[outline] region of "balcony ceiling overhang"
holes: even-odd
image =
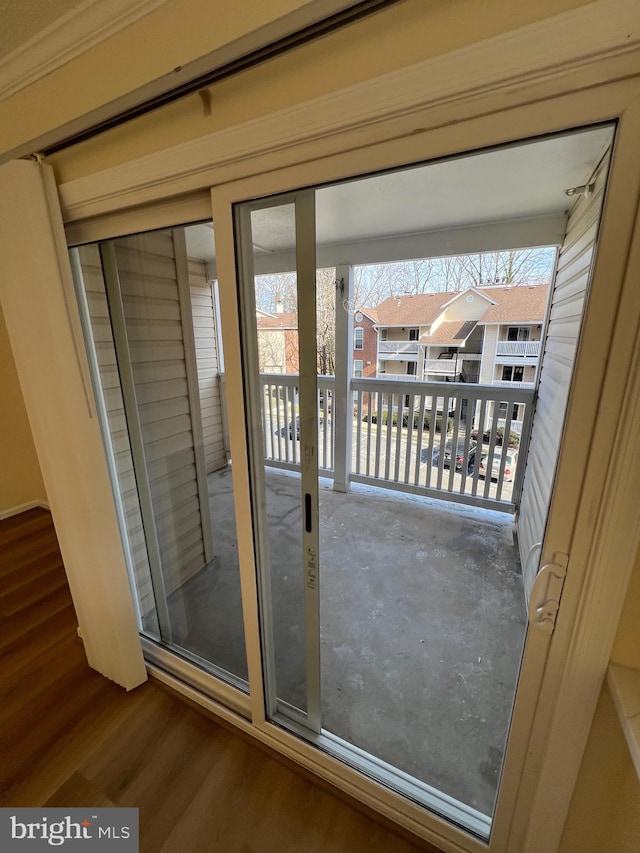
[[[611,126],[602,126],[383,174],[349,181],[316,190],[317,267],[345,264],[363,264],[539,246],[559,245],[564,235],[566,217],[573,200],[564,193],[566,189],[585,184],[612,138]],[[256,212],[252,218],[256,274],[284,272],[295,268],[294,217],[292,204]],[[214,263],[210,229],[204,226],[189,237],[189,254]]]

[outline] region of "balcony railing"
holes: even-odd
[[[537,358],[540,354],[541,341],[497,341],[496,356],[530,357]]]
[[[498,385],[502,387],[519,388],[526,389],[532,389],[536,386],[534,382],[515,381],[503,380],[494,380],[493,384]]]
[[[299,419],[299,398],[298,394],[299,378],[297,374],[260,374],[262,389],[262,413],[265,461],[268,465],[296,471],[300,466]],[[333,376],[318,376],[318,465],[320,470],[327,472],[333,471],[334,437],[332,414],[335,380]]]
[[[416,359],[419,351],[419,345],[417,341],[402,340],[404,341],[378,341],[378,358],[382,360],[391,359],[404,359],[408,356],[411,357],[415,355]]]
[[[354,443],[350,478],[352,482],[369,483],[401,491],[485,507],[514,509],[518,502],[524,465],[518,466],[507,474],[508,439],[502,444],[502,436],[519,431],[524,463],[531,421],[534,395],[532,390],[505,389],[462,383],[393,383],[380,380],[358,379],[351,382],[355,403]],[[499,412],[501,403],[506,404],[506,410],[512,413],[515,403],[520,404],[524,417],[517,431],[510,428],[516,423],[510,416],[499,421],[492,413]],[[482,477],[479,464],[482,457],[498,460],[490,477]],[[453,459],[447,458],[447,451],[452,449]]]
[[[327,476],[346,461],[335,460],[336,434],[343,435],[339,445],[347,448],[346,471],[350,482],[371,484],[412,494],[417,494],[483,507],[513,511],[519,500],[534,399],[534,390],[460,383],[421,382],[385,379],[352,379],[350,388],[353,404],[346,423],[336,424],[333,410],[334,377],[318,377],[318,469]],[[265,464],[299,471],[298,375],[263,374],[261,378]],[[513,433],[519,434],[519,464],[507,474],[507,456],[514,452],[502,438]],[[502,405],[502,411],[513,412],[515,404],[519,404],[519,420],[495,417]],[[497,462],[484,468],[492,471],[493,476],[485,478],[479,464],[483,457]],[[453,460],[446,457],[453,447]]]
[[[380,373],[380,377],[385,379],[387,381],[417,381],[417,375],[413,374],[397,374],[384,371]]]
[[[427,359],[424,363],[424,373],[434,375],[454,376],[459,372],[462,362],[462,357],[456,359],[454,355],[453,359]]]

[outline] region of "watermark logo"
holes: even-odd
[[[115,853],[138,853],[138,809],[113,807],[96,809],[26,808],[0,808],[0,852],[5,853],[38,853],[55,849],[80,853],[90,853],[94,850]]]

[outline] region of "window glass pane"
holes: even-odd
[[[99,395],[103,398],[110,448],[117,472],[116,495],[124,521],[128,559],[140,615],[141,630],[241,688],[248,690],[233,495],[224,401],[223,363],[213,268],[214,248],[212,223],[143,233],[71,250],[77,278],[84,289],[100,376]]]
[[[300,410],[299,377],[300,353],[298,329],[299,315],[296,272],[290,266],[275,274],[261,274],[265,253],[286,252],[289,264],[295,267],[296,235],[296,206],[291,203],[251,210],[250,220],[254,273],[255,326],[257,342],[262,429],[263,455],[255,464],[263,469],[266,526],[261,543],[265,586],[268,586],[271,605],[271,647],[277,700],[306,713],[305,628],[300,459]],[[334,289],[335,273],[330,280],[331,293]],[[328,360],[331,351],[324,351]],[[282,465],[286,470],[277,470]]]

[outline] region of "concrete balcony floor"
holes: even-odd
[[[348,495],[334,492],[329,481],[320,480],[320,589],[322,726],[326,730],[488,815],[492,813],[510,718],[526,625],[523,589],[512,516],[358,485]],[[229,469],[208,476],[216,558],[168,599],[174,643],[240,677],[247,678],[230,473]],[[304,627],[300,493],[300,476],[266,469],[277,696],[298,707],[305,708]]]

